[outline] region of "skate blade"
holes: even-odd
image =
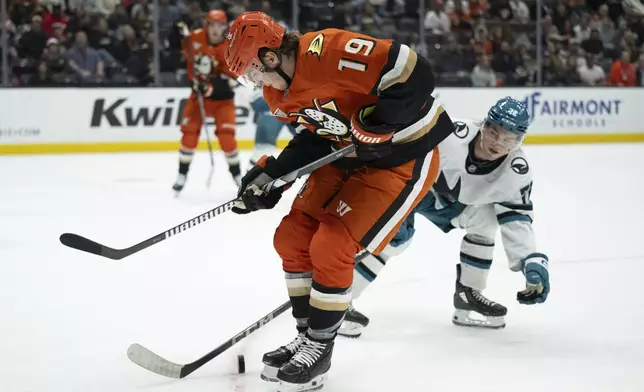
[[[278,388],[278,392],[304,392],[315,391],[319,390],[323,387],[325,382],[327,378],[327,372],[316,377],[308,383],[300,384],[288,383],[281,380]]]
[[[472,311],[460,310],[456,309],[454,313],[452,320],[453,324],[458,326],[479,328],[496,329],[500,329],[506,327],[504,316],[500,316],[496,317],[492,316],[484,316]],[[473,313],[474,313],[483,319],[469,317]]]
[[[279,368],[267,365],[265,365],[263,370],[260,376],[262,380],[269,382],[279,382],[277,375]]]
[[[360,337],[364,328],[361,324],[345,320],[342,324],[337,333],[342,336],[350,338],[356,338]]]

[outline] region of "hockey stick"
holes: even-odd
[[[292,307],[289,300],[283,304],[224,343],[207,354],[193,362],[183,365],[174,363],[163,358],[137,343],[131,345],[128,349],[127,354],[130,360],[136,364],[154,373],[164,376],[177,379],[181,379],[192,373],[236,344]]]
[[[122,249],[115,249],[101,244],[76,234],[70,233],[65,233],[61,235],[59,239],[62,244],[71,248],[116,260],[118,260],[131,255],[185,231],[224,213],[232,209],[235,203],[238,199],[236,198],[163,232],[130,247]],[[355,150],[354,145],[350,145],[339,150],[333,152],[317,160],[276,179],[264,185],[263,189],[268,190],[278,188],[290,183],[303,176],[309,174],[315,170],[350,154]]]
[[[214,173],[214,159],[211,140],[206,121],[206,115],[204,106],[203,95],[197,88],[196,95],[199,107],[202,123],[202,127],[206,136],[211,166],[207,182],[207,186],[209,189]],[[186,25],[178,27],[180,28],[180,32],[184,37],[189,55],[192,61],[193,75],[193,82],[196,77],[197,70],[193,48],[190,42],[190,32]]]

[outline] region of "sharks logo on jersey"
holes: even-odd
[[[529,170],[529,167],[527,161],[522,157],[517,157],[512,160],[511,164],[511,168],[514,172],[518,174],[523,175],[527,174]]]
[[[469,127],[465,122],[461,121],[455,121],[454,124],[454,133],[458,138],[463,139],[467,137],[469,133]]]

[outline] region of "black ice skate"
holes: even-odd
[[[289,361],[295,354],[303,343],[305,337],[305,333],[299,333],[293,341],[284,346],[282,346],[275,350],[264,354],[262,360],[265,366],[261,376],[263,380],[271,382],[278,382],[277,375],[279,369],[289,362]]]
[[[315,341],[307,337],[303,337],[303,342],[299,349],[289,362],[279,369],[277,376],[280,382],[277,392],[301,392],[318,390],[322,388],[331,365],[331,360],[334,343],[333,341],[323,343]]]
[[[456,325],[463,326],[489,328],[501,328],[505,327],[505,322],[504,317],[507,313],[507,308],[502,305],[489,300],[479,291],[463,285],[460,282],[460,265],[457,265],[457,270],[456,291],[454,294],[454,304],[455,310],[452,321]],[[483,317],[477,318],[470,318],[472,311]]]
[[[172,188],[172,189],[178,193],[181,192],[185,185],[187,179],[187,175],[185,174],[179,174],[175,183]]]
[[[345,317],[341,326],[338,331],[339,335],[351,338],[356,338],[360,337],[362,332],[364,328],[368,326],[369,322],[369,318],[360,312],[355,309],[351,303],[346,312]]]

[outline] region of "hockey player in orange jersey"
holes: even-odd
[[[402,222],[429,190],[437,176],[439,161],[437,147],[453,130],[452,121],[444,110],[432,97],[434,78],[429,62],[405,45],[343,30],[330,29],[300,35],[296,32],[289,32],[262,12],[250,12],[241,15],[231,26],[226,41],[226,63],[242,84],[263,87],[264,96],[274,116],[294,125],[298,133],[278,157],[264,157],[243,178],[239,193],[241,200],[232,210],[241,214],[274,207],[281,197],[282,190],[264,191],[262,184],[351,143],[356,147],[355,156],[339,160],[312,173],[296,197],[290,212],[281,222],[274,236],[274,245],[281,258],[298,333],[293,341],[264,355],[263,379],[280,382],[279,391],[303,391],[321,388],[330,366],[335,337],[350,301],[355,255],[364,249],[377,254],[388,244]]]
[[[214,117],[215,123],[215,134],[224,153],[229,166],[229,170],[237,184],[240,185],[241,173],[235,135],[235,127],[236,121],[233,91],[231,85],[234,81],[234,76],[229,72],[224,59],[224,42],[228,26],[228,21],[225,13],[220,10],[211,10],[207,15],[204,28],[193,31],[183,42],[183,49],[187,65],[187,72],[192,84],[192,92],[183,112],[181,131],[183,135],[181,141],[178,176],[173,189],[178,192],[183,189],[194,153],[197,146],[203,121],[200,110],[196,92],[200,91],[203,97],[205,113],[207,117]]]

